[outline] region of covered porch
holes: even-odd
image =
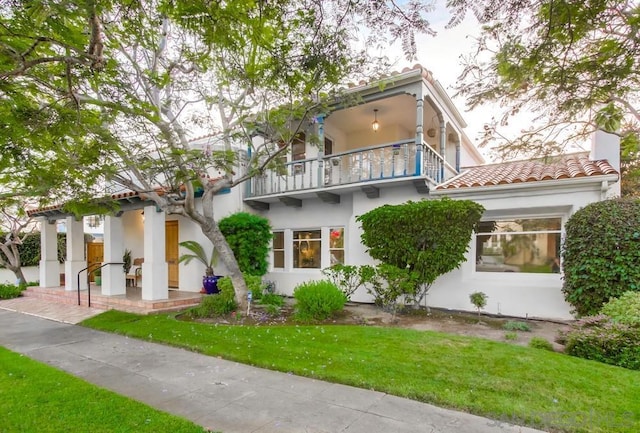
[[[91,288],[91,295],[120,300],[114,304],[127,305],[121,300],[146,302],[171,301],[177,296],[171,294],[169,288],[172,284],[172,267],[177,273],[178,261],[178,244],[177,221],[167,221],[165,213],[158,210],[155,204],[142,199],[136,194],[132,193],[124,197],[113,196],[120,201],[120,211],[104,217],[103,251],[95,263],[101,266],[101,286],[95,286],[88,274],[93,272],[98,266],[92,266],[87,256],[88,249],[82,220],[67,214],[60,208],[38,210],[31,214],[40,220],[41,234],[41,256],[39,278],[41,289],[51,289],[44,292],[50,295],[62,290],[69,293],[69,297],[77,297],[79,291],[83,297],[88,298],[88,289]],[[57,224],[58,220],[64,220],[66,233],[66,258],[64,265],[63,277],[61,277],[58,256]],[[135,271],[133,282],[123,267],[123,256],[126,248],[134,250],[135,257],[144,257]],[[186,292],[188,297],[200,299],[197,291]],[[168,244],[172,245],[170,257],[166,252]],[[168,225],[175,226],[175,230],[170,232],[166,229]],[[155,308],[140,304],[139,308]],[[102,302],[107,308],[111,304]],[[167,244],[168,232],[171,236]]]
[[[104,310],[113,309],[140,314],[146,314],[181,310],[199,304],[203,296],[199,293],[173,290],[169,291],[167,299],[150,301],[142,299],[142,287],[127,287],[126,293],[119,295],[104,295],[101,287],[92,283],[89,290],[80,291],[80,306]],[[77,292],[69,291],[62,286],[56,287],[30,287],[22,293],[25,297],[43,300],[50,303],[69,305],[78,305],[78,297]]]
[[[378,188],[402,184],[413,185],[419,194],[425,194],[438,185],[458,175],[461,166],[482,163],[483,159],[462,131],[466,124],[440,85],[424,70],[416,69],[389,79],[384,86],[366,86],[352,89],[353,101],[348,102],[348,97],[335,103],[330,112],[313,118],[304,130],[297,133],[288,150],[277,158],[274,166],[251,179],[245,190],[245,203],[259,210],[267,210],[269,204],[278,201],[297,206],[300,200],[316,195],[323,200],[335,203],[340,195],[358,189],[374,195]]]

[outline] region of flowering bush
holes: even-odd
[[[590,316],[577,321],[566,335],[566,346],[565,350],[567,354],[635,370],[640,370],[640,326],[633,326],[622,323],[617,323],[607,316],[602,314],[595,316]]]

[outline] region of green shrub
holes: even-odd
[[[235,293],[230,277],[225,277],[218,280],[218,288],[220,289],[220,293],[205,296],[197,307],[191,308],[191,314],[193,317],[204,318],[220,316],[233,312],[237,309],[237,304],[235,300]]]
[[[640,291],[640,245],[640,200],[617,199],[593,203],[575,212],[569,219],[566,225],[566,235],[562,252],[564,276],[563,292],[566,300],[571,304],[579,316],[596,315],[609,299],[620,296],[627,291]]]
[[[255,275],[251,275],[247,273],[243,273],[243,277],[246,285],[247,286],[247,290],[252,292],[252,299],[255,301],[259,301],[262,297],[265,290],[265,285],[262,281],[262,277]]]
[[[279,308],[283,306],[285,301],[284,302],[284,297],[280,295],[271,293],[264,293],[261,298],[260,303],[264,305],[271,305],[275,306]]]
[[[508,321],[503,325],[503,329],[507,331],[518,331],[529,332],[531,331],[531,327],[527,323],[518,321]]]
[[[266,287],[266,284],[262,282],[261,276],[250,275],[246,273],[243,273],[243,277],[248,291],[252,292],[252,300],[257,303],[262,297]],[[225,277],[218,280],[218,288],[222,291],[223,289],[228,290],[234,291],[233,285],[230,277]]]
[[[411,280],[415,281],[414,287],[410,290],[411,296],[405,297],[418,305],[438,277],[457,268],[465,261],[471,238],[484,212],[484,206],[468,200],[454,200],[446,197],[438,200],[422,200],[415,202],[411,201],[398,205],[383,205],[355,218],[362,226],[361,241],[370,256],[384,264],[395,266],[398,269],[408,269],[411,274]]]
[[[552,343],[541,337],[534,337],[529,341],[528,346],[532,348],[553,351],[553,347]]]
[[[390,264],[382,263],[375,268],[375,275],[368,279],[371,284],[366,290],[374,297],[374,303],[382,308],[395,314],[398,308],[398,301],[401,296],[411,299],[416,295],[416,291],[419,284],[417,273],[407,268],[399,268]]]
[[[478,317],[480,321],[480,311],[486,306],[488,297],[485,293],[481,292],[475,292],[470,294],[469,299],[470,297],[470,301],[476,308],[478,313]]]
[[[607,315],[585,317],[573,324],[571,329],[565,336],[566,343],[565,352],[570,355],[636,370],[640,370],[640,327],[614,322]]]
[[[514,341],[518,339],[518,334],[515,332],[506,332],[504,335],[504,339],[508,341]]]
[[[276,317],[280,315],[281,311],[281,307],[277,305],[271,304],[267,304],[264,306],[264,310],[268,316],[272,317]]]
[[[640,327],[640,292],[634,292],[630,291],[625,293],[618,298],[614,298],[602,307],[601,313],[611,318],[614,322],[621,323],[633,326]]]
[[[26,285],[17,286],[12,284],[0,284],[0,299],[9,299],[16,298],[22,295],[22,291],[28,286]]]
[[[342,310],[346,301],[346,297],[338,287],[329,281],[322,280],[308,282],[298,285],[295,289],[293,295],[296,300],[295,309],[296,318],[303,321],[314,320],[324,320],[330,317],[337,312]]]
[[[243,273],[260,276],[264,275],[268,269],[268,262],[267,258],[271,241],[273,236],[271,230],[269,220],[260,216],[244,212],[238,212],[220,220],[219,227],[233,252],[240,268]]]
[[[357,289],[365,283],[359,270],[359,267],[351,265],[336,264],[328,268],[323,269],[322,272],[331,282],[340,288],[348,300],[350,300],[350,298]]]

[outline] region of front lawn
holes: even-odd
[[[574,432],[640,432],[640,373],[560,354],[479,339],[432,332],[392,328],[357,326],[229,326],[177,321],[172,315],[141,316],[111,310],[82,323],[87,326],[156,342],[164,343],[257,366],[375,390],[474,413],[498,420],[509,421],[548,430]]]
[[[200,433],[208,431],[188,421],[156,410],[146,405],[90,384],[54,368],[35,361],[0,346],[0,428],[1,432],[90,432],[94,433],[131,432],[169,432]]]

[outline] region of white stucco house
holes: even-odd
[[[357,265],[373,263],[360,241],[361,231],[355,217],[382,205],[445,197],[474,200],[486,208],[480,232],[473,236],[465,264],[438,279],[428,294],[429,306],[472,311],[468,295],[476,290],[488,294],[487,312],[513,316],[570,319],[570,306],[563,300],[559,257],[564,225],[571,214],[585,205],[619,194],[619,145],[614,137],[604,133],[595,134],[591,151],[552,158],[484,165],[484,159],[464,133],[465,122],[445,91],[427,70],[418,65],[385,78],[385,85],[363,83],[348,90],[359,97],[360,103],[343,107],[336,104],[335,110],[313,123],[287,155],[286,172],[268,172],[216,198],[216,218],[221,218],[238,211],[252,211],[269,219],[274,232],[269,272],[264,278],[275,282],[277,291],[290,296],[298,283],[322,277],[321,270],[337,262]],[[179,242],[191,239],[207,243],[197,227],[182,218],[165,214],[135,192],[113,196],[121,202],[121,213],[104,218],[104,262],[120,262],[124,248],[132,250],[132,257],[142,258],[142,299],[166,299],[169,289],[199,292],[203,271],[194,262],[187,267],[177,262]],[[86,264],[81,222],[53,207],[32,212],[42,220],[42,258],[39,283],[46,288],[59,284],[59,270],[54,251],[56,225],[46,223],[66,218],[68,245],[67,275],[76,275]],[[127,290],[121,266],[111,266],[103,272],[102,294],[119,295]],[[363,289],[352,296],[355,301],[367,302],[372,300]],[[66,289],[75,290],[75,278],[66,278]],[[320,146],[309,144],[308,136],[318,136]],[[197,146],[206,144],[207,137],[193,143]]]

